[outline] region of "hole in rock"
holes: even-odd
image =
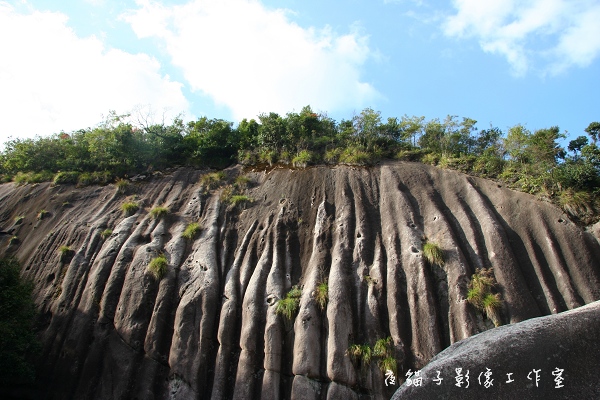
[[[560,223],[563,223],[565,221],[562,219],[558,219],[559,224]]]
[[[363,236],[359,233],[357,233],[357,238],[361,238]]]
[[[53,273],[49,275],[47,279],[48,284],[49,283],[55,279],[55,274]]]
[[[411,246],[411,251],[414,253],[419,253],[419,251],[415,246]]]

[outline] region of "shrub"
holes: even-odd
[[[499,313],[502,305],[502,300],[500,294],[493,294],[492,290],[497,284],[493,274],[492,268],[482,269],[478,269],[475,274],[473,274],[468,286],[467,301],[490,318],[496,327],[501,325],[501,321]]]
[[[115,185],[117,189],[117,193],[122,194],[126,194],[127,191],[129,187],[129,181],[126,179],[122,179],[120,178],[116,180]]]
[[[591,219],[595,213],[592,197],[589,192],[581,191],[573,191],[572,188],[564,191],[560,192],[558,200],[560,205],[566,213],[575,218],[585,222]]]
[[[159,219],[166,216],[170,212],[169,208],[162,206],[155,206],[150,212],[150,214],[153,219]]]
[[[285,298],[278,301],[275,309],[276,314],[284,316],[288,321],[292,320],[299,307],[301,294],[303,292],[295,285],[287,294]]]
[[[339,148],[333,148],[335,149],[328,150],[325,152],[324,159],[326,163],[331,164],[337,164],[339,160],[342,150]]]
[[[249,185],[251,181],[250,178],[245,175],[240,175],[236,177],[234,184],[238,189],[246,189]]]
[[[440,155],[434,153],[430,153],[425,155],[422,158],[422,162],[426,164],[435,165],[437,165],[440,159]]]
[[[423,255],[430,265],[436,265],[443,266],[445,261],[444,259],[444,255],[443,251],[438,244],[431,242],[426,242],[423,246]]]
[[[294,167],[301,168],[305,168],[312,162],[313,162],[314,157],[313,153],[307,150],[302,150],[297,156],[293,158],[292,163]]]
[[[134,214],[138,211],[139,207],[137,203],[133,202],[126,202],[122,204],[121,208],[124,213],[126,216],[130,216]]]
[[[502,172],[504,167],[505,161],[498,157],[488,156],[480,156],[475,162],[473,166],[473,172],[483,177],[490,178],[495,178],[499,176]]]
[[[327,280],[324,281],[319,283],[313,293],[313,296],[316,302],[322,310],[324,310],[328,302],[328,284]]]
[[[207,190],[211,190],[215,189],[220,186],[222,182],[225,178],[226,176],[224,172],[223,171],[219,171],[217,172],[209,173],[202,176],[201,180],[201,184],[205,186]]]
[[[42,171],[40,172],[19,172],[14,176],[14,182],[20,185],[28,183],[30,184],[51,181],[53,180],[54,174],[48,171]]]
[[[259,152],[258,159],[259,163],[266,163],[270,166],[277,162],[277,152],[274,150],[268,149],[264,149]]]
[[[154,276],[156,280],[160,281],[164,276],[167,272],[168,262],[165,255],[162,254],[152,259],[147,268],[148,271]]]
[[[12,258],[0,259],[0,326],[1,330],[0,339],[0,388],[33,383],[35,377],[33,364],[29,361],[35,358],[40,346],[35,336],[34,323],[36,315],[35,306],[32,297],[33,283],[22,280],[20,274],[20,267],[18,261]]]
[[[253,202],[253,199],[248,196],[244,195],[233,195],[229,200],[230,204],[234,207],[244,207],[248,204]]]
[[[109,238],[112,234],[114,232],[110,229],[106,229],[102,231],[101,234],[100,233],[102,239],[105,240]]]
[[[197,222],[193,222],[189,224],[188,224],[181,236],[186,239],[190,240],[194,239],[197,234],[200,230],[200,226]]]
[[[42,220],[49,215],[49,212],[44,209],[43,209],[38,212],[37,217],[38,220]]]
[[[256,165],[258,161],[258,157],[257,156],[253,151],[249,150],[239,150],[238,153],[238,162],[243,165]]]
[[[63,172],[58,172],[54,177],[53,182],[55,185],[64,184],[74,184],[78,182],[79,174],[79,172],[71,171],[65,171]]]
[[[24,221],[22,220],[26,217],[24,215],[20,215],[16,217],[15,216],[14,223],[15,225],[19,225]]]
[[[388,337],[377,340],[373,348],[373,355],[377,357],[386,357],[392,355],[393,345],[392,337]]]
[[[383,358],[378,361],[378,365],[381,371],[385,373],[389,370],[391,370],[396,376],[397,372],[397,361],[393,356],[389,356],[384,358]]]
[[[377,157],[373,152],[370,152],[363,148],[358,146],[350,146],[341,153],[339,158],[339,162],[350,165],[368,165],[372,164],[376,161]]]
[[[87,186],[92,184],[93,183],[93,179],[91,174],[87,172],[86,172],[79,174],[78,180],[77,182],[78,186]]]
[[[421,160],[427,153],[425,150],[419,149],[414,149],[412,150],[400,150],[400,151],[396,153],[395,157],[397,160],[408,161],[412,161],[416,162]]]

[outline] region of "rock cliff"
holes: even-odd
[[[337,167],[259,170],[230,168],[220,186],[209,190],[201,179],[208,171],[178,168],[132,183],[124,195],[113,186],[77,188],[70,186],[0,184],[0,252],[15,254],[23,265],[23,276],[34,281],[36,302],[41,311],[38,327],[43,344],[39,381],[49,399],[251,399],[327,399],[390,398],[398,386],[386,386],[375,356],[370,363],[353,361],[348,350],[353,344],[374,345],[378,339],[391,337],[393,358],[398,362],[398,374],[421,368],[445,348],[492,326],[466,300],[468,281],[477,268],[492,267],[503,300],[500,318],[507,324],[573,309],[600,299],[600,245],[594,234],[574,225],[560,209],[529,195],[509,190],[496,183],[415,163],[392,162],[369,168]],[[302,289],[298,310],[290,321],[276,312],[278,302],[296,285]],[[229,183],[241,174],[248,178],[244,194],[255,200],[245,207],[234,207],[229,200]],[[437,243],[444,250],[444,265],[428,265],[421,250],[426,241]],[[169,264],[161,280],[148,271],[148,264],[161,253]],[[314,297],[318,285],[327,282],[329,300],[323,310]],[[199,222],[201,230],[191,241],[181,236],[190,222]],[[125,200],[141,205],[134,215],[126,216],[120,208]],[[149,211],[156,206],[168,206],[170,213],[155,219]]]

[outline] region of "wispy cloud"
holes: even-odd
[[[175,66],[180,68],[192,89],[207,94],[218,104],[228,106],[236,119],[255,116],[262,112],[286,112],[310,104],[315,108],[332,111],[366,106],[380,96],[374,87],[361,79],[361,68],[373,54],[368,44],[368,37],[355,28],[345,34],[338,34],[330,28],[303,28],[291,21],[289,13],[282,9],[268,9],[256,0],[193,0],[184,5],[168,6],[149,0],[139,0],[137,9],[124,16],[140,38],[155,38],[166,50]]]
[[[499,54],[506,58],[516,75],[523,75],[533,67],[547,73],[557,74],[573,66],[586,67],[600,54],[600,3],[595,0],[529,0],[525,1],[509,0],[454,0],[453,4],[457,12],[446,19],[444,26],[445,34],[452,37],[477,39],[483,51]],[[540,67],[537,62],[544,63]]]
[[[0,2],[0,79],[0,108],[3,114],[0,141],[4,142],[9,136],[30,136],[87,127],[100,121],[102,115],[113,109],[119,112],[126,112],[141,104],[151,104],[158,110],[169,108],[176,112],[187,112],[188,103],[181,91],[181,84],[161,74],[160,66],[157,60],[145,54],[132,54],[116,49],[107,49],[101,40],[95,37],[80,38],[67,26],[68,18],[64,14],[31,10],[25,13],[18,12],[5,2]]]

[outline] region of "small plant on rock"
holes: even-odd
[[[122,204],[121,208],[123,212],[126,216],[130,216],[134,214],[138,211],[139,207],[137,203],[133,202],[126,202]]]
[[[24,215],[20,215],[16,217],[15,216],[14,223],[16,225],[20,225],[23,221],[25,217]]]
[[[63,245],[62,247],[61,245],[58,251],[60,256],[60,260],[61,262],[65,262],[73,253],[73,251],[70,246],[66,245]]]
[[[42,220],[48,216],[49,214],[49,212],[44,209],[41,209],[37,215],[37,219],[39,220]]]
[[[234,207],[244,207],[248,204],[253,202],[253,199],[248,196],[244,195],[233,195],[229,200],[230,204]]]
[[[492,268],[482,269],[478,269],[472,277],[471,281],[468,286],[467,301],[484,314],[493,322],[496,327],[501,325],[500,310],[502,306],[502,300],[499,293],[492,293],[492,290],[497,284],[493,274]]]
[[[275,310],[276,314],[284,316],[288,321],[291,321],[298,310],[300,302],[302,291],[295,285],[287,294],[285,298],[278,301]]]
[[[224,172],[223,171],[219,171],[217,172],[209,173],[201,177],[201,184],[204,185],[207,190],[210,190],[215,189],[220,186],[222,182],[225,178],[226,176]]]
[[[120,179],[120,178],[116,180],[115,185],[117,189],[117,193],[121,194],[125,194],[127,191],[129,187],[129,181],[126,179]]]
[[[445,260],[444,259],[444,255],[443,251],[439,245],[433,242],[426,242],[423,246],[423,255],[430,265],[436,265],[440,266],[444,265]]]
[[[197,222],[193,222],[189,224],[188,224],[181,236],[186,239],[190,240],[194,239],[197,234],[200,230],[200,226]]]
[[[166,216],[170,212],[169,208],[162,206],[158,206],[151,209],[150,214],[153,219],[159,219]]]
[[[316,302],[322,310],[324,310],[328,302],[328,283],[326,279],[318,284],[314,292],[313,291],[313,296]]]
[[[102,231],[101,234],[100,233],[102,239],[105,240],[109,238],[112,234],[114,232],[110,229],[106,229]]]
[[[15,235],[11,237],[9,241],[9,246],[11,245],[15,245],[19,243],[20,240],[19,240],[18,236]]]
[[[165,255],[162,254],[152,259],[147,268],[148,272],[149,272],[154,276],[157,281],[161,280],[167,272],[168,262]]]

